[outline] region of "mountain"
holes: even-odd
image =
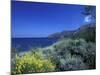
[[[68,37],[72,37],[72,36],[74,32],[75,31],[61,31],[63,32],[58,32],[50,35],[47,37],[52,38],[61,38]]]
[[[83,38],[87,41],[90,41],[95,42],[96,32],[96,24],[94,23],[90,23],[92,24],[87,24],[83,25],[77,29],[76,30],[68,31],[67,30],[65,31],[55,33],[48,36],[50,38],[60,38],[58,39],[67,38]]]

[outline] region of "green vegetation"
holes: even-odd
[[[96,42],[96,23],[89,23],[91,24],[87,24],[83,25],[77,29],[73,31],[64,31],[56,33],[54,33],[48,36],[50,38],[57,38],[62,39],[66,38],[77,39],[83,38],[85,41],[90,42]]]
[[[47,50],[46,49],[44,50],[46,57],[49,57],[47,58],[51,57],[52,63],[53,61],[56,65],[56,71],[72,70],[76,70],[89,69],[94,69],[95,67],[95,43],[89,42],[84,41],[86,40],[80,39],[73,40],[71,39],[64,39],[56,43]]]
[[[48,58],[48,60],[43,58],[41,54],[36,52],[34,53],[29,52],[24,55],[20,57],[21,56],[16,55],[15,60],[15,62],[14,60],[12,64],[14,64],[14,66],[12,70],[12,74],[23,74],[28,73],[41,72],[47,72],[54,71],[55,67],[55,65],[51,63],[51,62]]]
[[[12,74],[23,74],[28,73],[45,72],[62,71],[80,70],[93,69],[95,69],[95,43],[89,42],[87,42],[83,39],[64,39],[62,40],[61,40],[48,47],[42,48],[38,48],[25,53],[24,55],[16,54],[17,55],[13,58],[12,59]]]

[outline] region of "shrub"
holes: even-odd
[[[87,48],[86,46],[87,51],[86,56],[84,53],[84,60],[85,58],[84,62],[89,66],[89,69],[95,69],[96,67],[96,45],[93,43],[88,43]]]
[[[52,62],[56,64],[56,71],[66,70],[73,70],[88,69],[94,69],[95,67],[95,43],[87,42],[83,39],[64,39],[60,41],[59,41],[51,46],[54,48],[51,49],[48,47],[50,49],[46,50],[48,49],[43,50],[47,52],[46,53],[45,55],[52,60]],[[69,68],[71,67],[67,65],[71,65],[72,66],[71,69]],[[73,62],[73,66],[72,64]]]
[[[27,53],[24,55],[20,57],[21,56],[16,55],[15,61],[12,63],[15,65],[13,69],[12,70],[12,74],[23,74],[28,73],[41,72],[45,72],[54,71],[55,70],[55,66],[56,65],[52,64],[51,60],[47,59],[49,60],[45,59],[44,59],[40,56],[42,55],[37,52],[33,53],[29,52],[30,53]]]
[[[16,55],[15,59],[11,59],[13,60],[13,63],[14,67],[12,67],[12,73],[15,74],[27,73],[42,72],[58,71],[62,71],[77,70],[94,69],[95,69],[95,60],[96,52],[95,54],[96,50],[95,52],[96,46],[95,48],[95,43],[87,42],[83,39],[63,39],[48,47],[42,48],[37,48],[36,50],[30,51],[27,53],[21,56],[20,55]]]
[[[75,70],[82,70],[87,69],[87,67],[80,56],[74,56],[76,55],[72,56],[71,54],[66,55],[66,56],[65,60],[64,58],[60,59],[60,64],[61,68],[59,68],[63,71],[67,71],[66,70],[68,71]]]

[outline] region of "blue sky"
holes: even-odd
[[[11,11],[12,25],[12,37],[46,37],[51,34],[56,32],[60,32],[64,30],[72,30],[76,29],[85,23],[88,22],[88,18],[84,18],[84,17],[81,12],[84,10],[84,6],[80,5],[74,5],[62,4],[46,3],[32,2],[16,1],[12,1]],[[89,20],[90,22],[90,19]]]

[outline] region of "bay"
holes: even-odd
[[[27,51],[33,48],[36,48],[49,46],[56,42],[58,39],[54,38],[12,38],[11,41],[11,48],[13,48],[17,50],[18,51]]]

